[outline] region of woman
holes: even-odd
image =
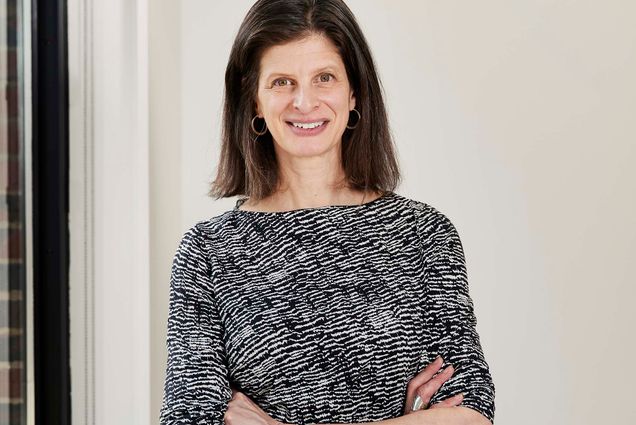
[[[475,328],[476,322],[469,293],[462,246],[456,229],[447,217],[430,205],[403,197],[393,191],[400,179],[379,82],[367,43],[350,10],[341,0],[260,0],[250,9],[235,40],[227,67],[222,150],[218,174],[210,193],[217,198],[246,194],[232,210],[196,224],[184,234],[173,261],[168,326],[168,362],[161,418],[163,424],[218,424],[239,425],[379,422],[391,419],[391,424],[488,424],[494,420],[494,387]]]

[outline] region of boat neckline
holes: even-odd
[[[361,204],[335,205],[330,205],[314,207],[310,207],[281,211],[262,211],[242,210],[238,208],[249,198],[242,198],[237,200],[232,211],[246,215],[257,215],[272,216],[291,215],[306,212],[316,212],[334,210],[351,210],[366,209],[379,203],[391,197],[396,196],[396,193],[392,191],[387,191],[378,197],[368,202]]]

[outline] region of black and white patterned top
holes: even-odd
[[[430,205],[390,192],[363,205],[336,205],[279,212],[262,212],[237,209],[244,200],[238,200],[234,209],[194,225],[183,235],[172,265],[167,339],[168,361],[160,419],[162,424],[221,425],[231,396],[231,386],[247,395],[273,418],[289,424],[330,423],[354,423],[387,419],[402,416],[408,382],[439,355],[455,367],[454,375],[436,392],[431,404],[464,392],[463,404],[493,421],[495,388],[476,330],[476,319],[469,293],[463,248],[456,229],[446,216]]]

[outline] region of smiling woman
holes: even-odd
[[[391,422],[384,425],[487,424],[494,420],[494,387],[475,327],[476,321],[469,293],[463,248],[455,227],[446,216],[428,204],[410,199],[393,192],[400,178],[380,85],[369,49],[354,16],[342,0],[259,0],[249,11],[235,39],[226,70],[221,161],[210,193],[218,198],[244,194],[233,210],[195,224],[184,234],[173,261],[168,326],[168,361],[161,418],[162,424],[263,425]]]
[[[298,169],[312,168],[322,175],[330,175],[329,187],[331,202],[350,203],[379,196],[383,191],[395,188],[400,180],[399,166],[396,159],[380,84],[370,50],[354,16],[342,0],[308,1],[258,1],[248,12],[234,41],[226,70],[221,153],[216,178],[211,186],[210,195],[216,198],[245,195],[251,198],[244,206],[265,209],[296,208],[309,200],[291,200],[279,194],[285,193]],[[315,129],[302,129],[321,122],[322,126]],[[325,166],[333,173],[324,173]]]
[[[346,128],[350,113],[355,107],[354,93],[348,81],[344,64],[341,59],[338,50],[328,37],[317,34],[311,34],[305,38],[269,48],[263,55],[260,64],[261,75],[268,76],[259,78],[256,105],[256,116],[264,119],[275,143],[273,144],[277,159],[285,163],[291,163],[293,157],[322,156],[331,156],[338,161],[343,133]],[[284,77],[277,77],[277,70],[286,70]]]

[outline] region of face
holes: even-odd
[[[265,51],[261,60],[256,110],[259,117],[264,118],[275,142],[275,149],[278,157],[306,157],[326,155],[338,152],[351,110],[355,107],[355,99],[347,78],[345,66],[335,45],[327,38],[317,35],[313,35],[306,38],[281,45],[271,47]]]

